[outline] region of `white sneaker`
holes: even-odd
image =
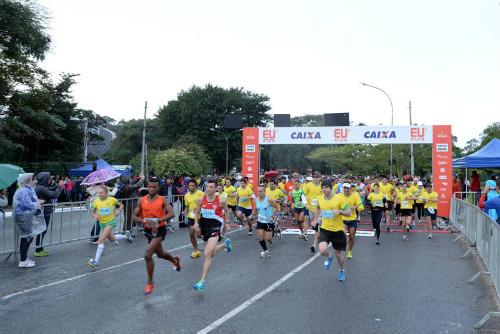
[[[402,237],[404,241],[408,240],[408,237],[406,235],[402,235],[404,236]]]
[[[253,231],[248,231],[247,235],[248,234],[249,235],[253,235]]]
[[[268,250],[266,250],[265,253],[265,257],[269,258],[270,256],[270,254]]]
[[[431,232],[428,236],[428,239],[432,239],[432,234]]]
[[[129,243],[133,243],[133,241],[134,241],[132,236],[130,232],[131,231],[126,231],[125,234],[126,238],[127,236],[127,240]]]
[[[27,258],[27,260],[31,265],[32,263],[34,267],[36,264],[37,263],[29,258]]]
[[[115,245],[119,245],[119,241],[117,240],[115,240],[114,243]]]
[[[31,261],[28,259],[24,261],[20,261],[18,265],[19,268],[31,268],[36,266],[35,262]]]
[[[260,252],[260,258],[264,258],[266,256],[266,252],[265,251],[261,251],[263,252]]]

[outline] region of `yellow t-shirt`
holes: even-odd
[[[321,196],[318,200],[318,207],[321,219],[321,229],[335,232],[338,231],[344,231],[343,216],[341,215],[334,214],[333,210],[342,210],[340,201],[338,195],[334,195],[331,199],[327,200],[325,196]]]
[[[271,200],[278,201],[284,198],[284,193],[278,188],[274,188],[276,189],[272,190],[268,187],[266,190],[266,195],[270,201]],[[278,209],[279,211],[281,207],[279,203],[278,204]]]
[[[190,192],[189,192],[185,194],[184,199],[185,205],[188,211],[188,218],[194,219],[195,217],[195,210],[197,209],[198,203],[197,204],[198,199],[203,197],[204,193],[200,190],[196,190],[194,194]]]
[[[281,192],[285,192],[286,187],[284,186],[286,186],[286,182],[280,182],[278,185],[279,189],[283,191]]]
[[[417,187],[415,191],[413,193],[417,198],[417,200],[415,200],[415,203],[421,204],[425,202],[425,199],[423,197],[424,192],[426,192],[424,188],[419,188]]]
[[[412,183],[408,188],[408,192],[409,192],[413,194],[415,193],[418,188],[417,186],[416,186]]]
[[[394,187],[392,184],[388,183],[384,185],[385,184],[381,183],[379,184],[380,190],[380,192],[383,193],[388,201],[393,201],[393,196],[392,194]]]
[[[312,182],[311,182],[308,187],[308,191],[306,194],[306,198],[308,203],[310,207],[309,210],[313,209],[317,206],[318,200],[319,198],[323,196],[323,194],[322,189],[320,184],[317,185]]]
[[[406,193],[400,192],[397,194],[398,202],[400,205],[400,209],[411,209],[413,208],[414,200],[413,200],[409,198],[413,197],[413,193],[412,193],[408,191]]]
[[[352,209],[352,214],[349,216],[341,216],[344,221],[356,220],[357,218],[357,214],[356,209],[359,211],[365,210],[361,202],[359,194],[353,193],[349,196],[345,196],[343,193],[338,195],[341,206],[341,210],[346,210],[349,206],[350,208],[354,207],[354,209]]]
[[[224,192],[227,196],[227,205],[232,206],[236,206],[237,202],[236,201],[236,194],[233,194],[236,192],[236,188],[232,185],[228,187],[225,186],[224,188]]]
[[[238,206],[248,209],[252,209],[251,199],[255,197],[252,190],[247,186],[245,189],[238,187],[237,191],[238,197]]]
[[[99,223],[104,225],[110,223],[115,220],[115,209],[119,206],[119,202],[116,198],[109,196],[104,200],[99,199],[101,198],[96,198],[93,203],[93,207],[99,218]]]
[[[383,201],[385,197],[384,193],[380,192],[377,194],[373,192],[369,194],[367,198],[370,202],[372,207],[375,208],[383,208],[384,206],[384,205]]]
[[[429,193],[426,191],[423,192],[423,197],[425,201],[424,209],[425,208],[433,208],[436,210],[437,210],[438,202],[427,202],[427,200],[434,199],[438,199],[439,197],[438,193],[435,191],[431,191],[433,192]]]

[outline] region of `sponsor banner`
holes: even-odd
[[[433,137],[433,128],[430,126],[401,126],[391,127],[377,126],[373,127],[363,126],[355,127],[289,127],[267,128],[259,128],[259,143],[262,145],[285,144],[399,144],[422,143],[432,143]]]
[[[434,190],[439,193],[438,211],[438,215],[444,217],[449,217],[450,209],[450,202],[453,190],[452,189],[453,182],[452,177],[452,137],[451,126],[447,125],[437,125],[433,127],[433,182]]]
[[[242,145],[242,176],[246,176],[249,178],[249,182],[255,186],[258,184],[259,158],[259,128],[243,128]]]

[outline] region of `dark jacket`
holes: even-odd
[[[178,200],[178,197],[177,197],[179,194],[177,190],[177,188],[173,182],[170,186],[166,183],[162,185],[161,184],[159,194],[164,197],[168,196],[169,188],[173,188],[171,190],[171,195],[174,197],[169,199],[170,202],[174,202]]]
[[[55,191],[51,191],[48,187],[49,186],[50,172],[41,172],[37,174],[36,178],[38,182],[35,188],[35,192],[38,198],[44,200],[46,205],[44,205],[44,214],[50,214],[54,211],[54,206],[50,205],[53,199],[57,199],[63,190],[58,186]]]

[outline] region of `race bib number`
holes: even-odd
[[[321,212],[321,216],[324,218],[329,219],[334,218],[334,214],[333,210],[322,210]]]
[[[247,202],[248,200],[248,198],[244,197],[242,197],[240,198],[241,202]]]
[[[258,214],[258,221],[264,223],[268,222],[267,221],[267,216],[263,214]]]
[[[312,203],[313,206],[317,206],[318,204],[318,203],[317,199],[312,199],[311,203]]]
[[[407,201],[402,201],[401,206],[404,207],[408,207],[409,206],[409,202]]]
[[[375,200],[374,206],[377,207],[382,207],[383,205],[383,201],[379,200],[377,200],[376,202]]]
[[[216,214],[214,209],[206,209],[202,208],[201,211],[202,218],[203,217],[208,219],[212,219],[217,218]]]
[[[100,215],[103,216],[110,215],[111,213],[111,209],[109,208],[101,208],[100,211]]]

